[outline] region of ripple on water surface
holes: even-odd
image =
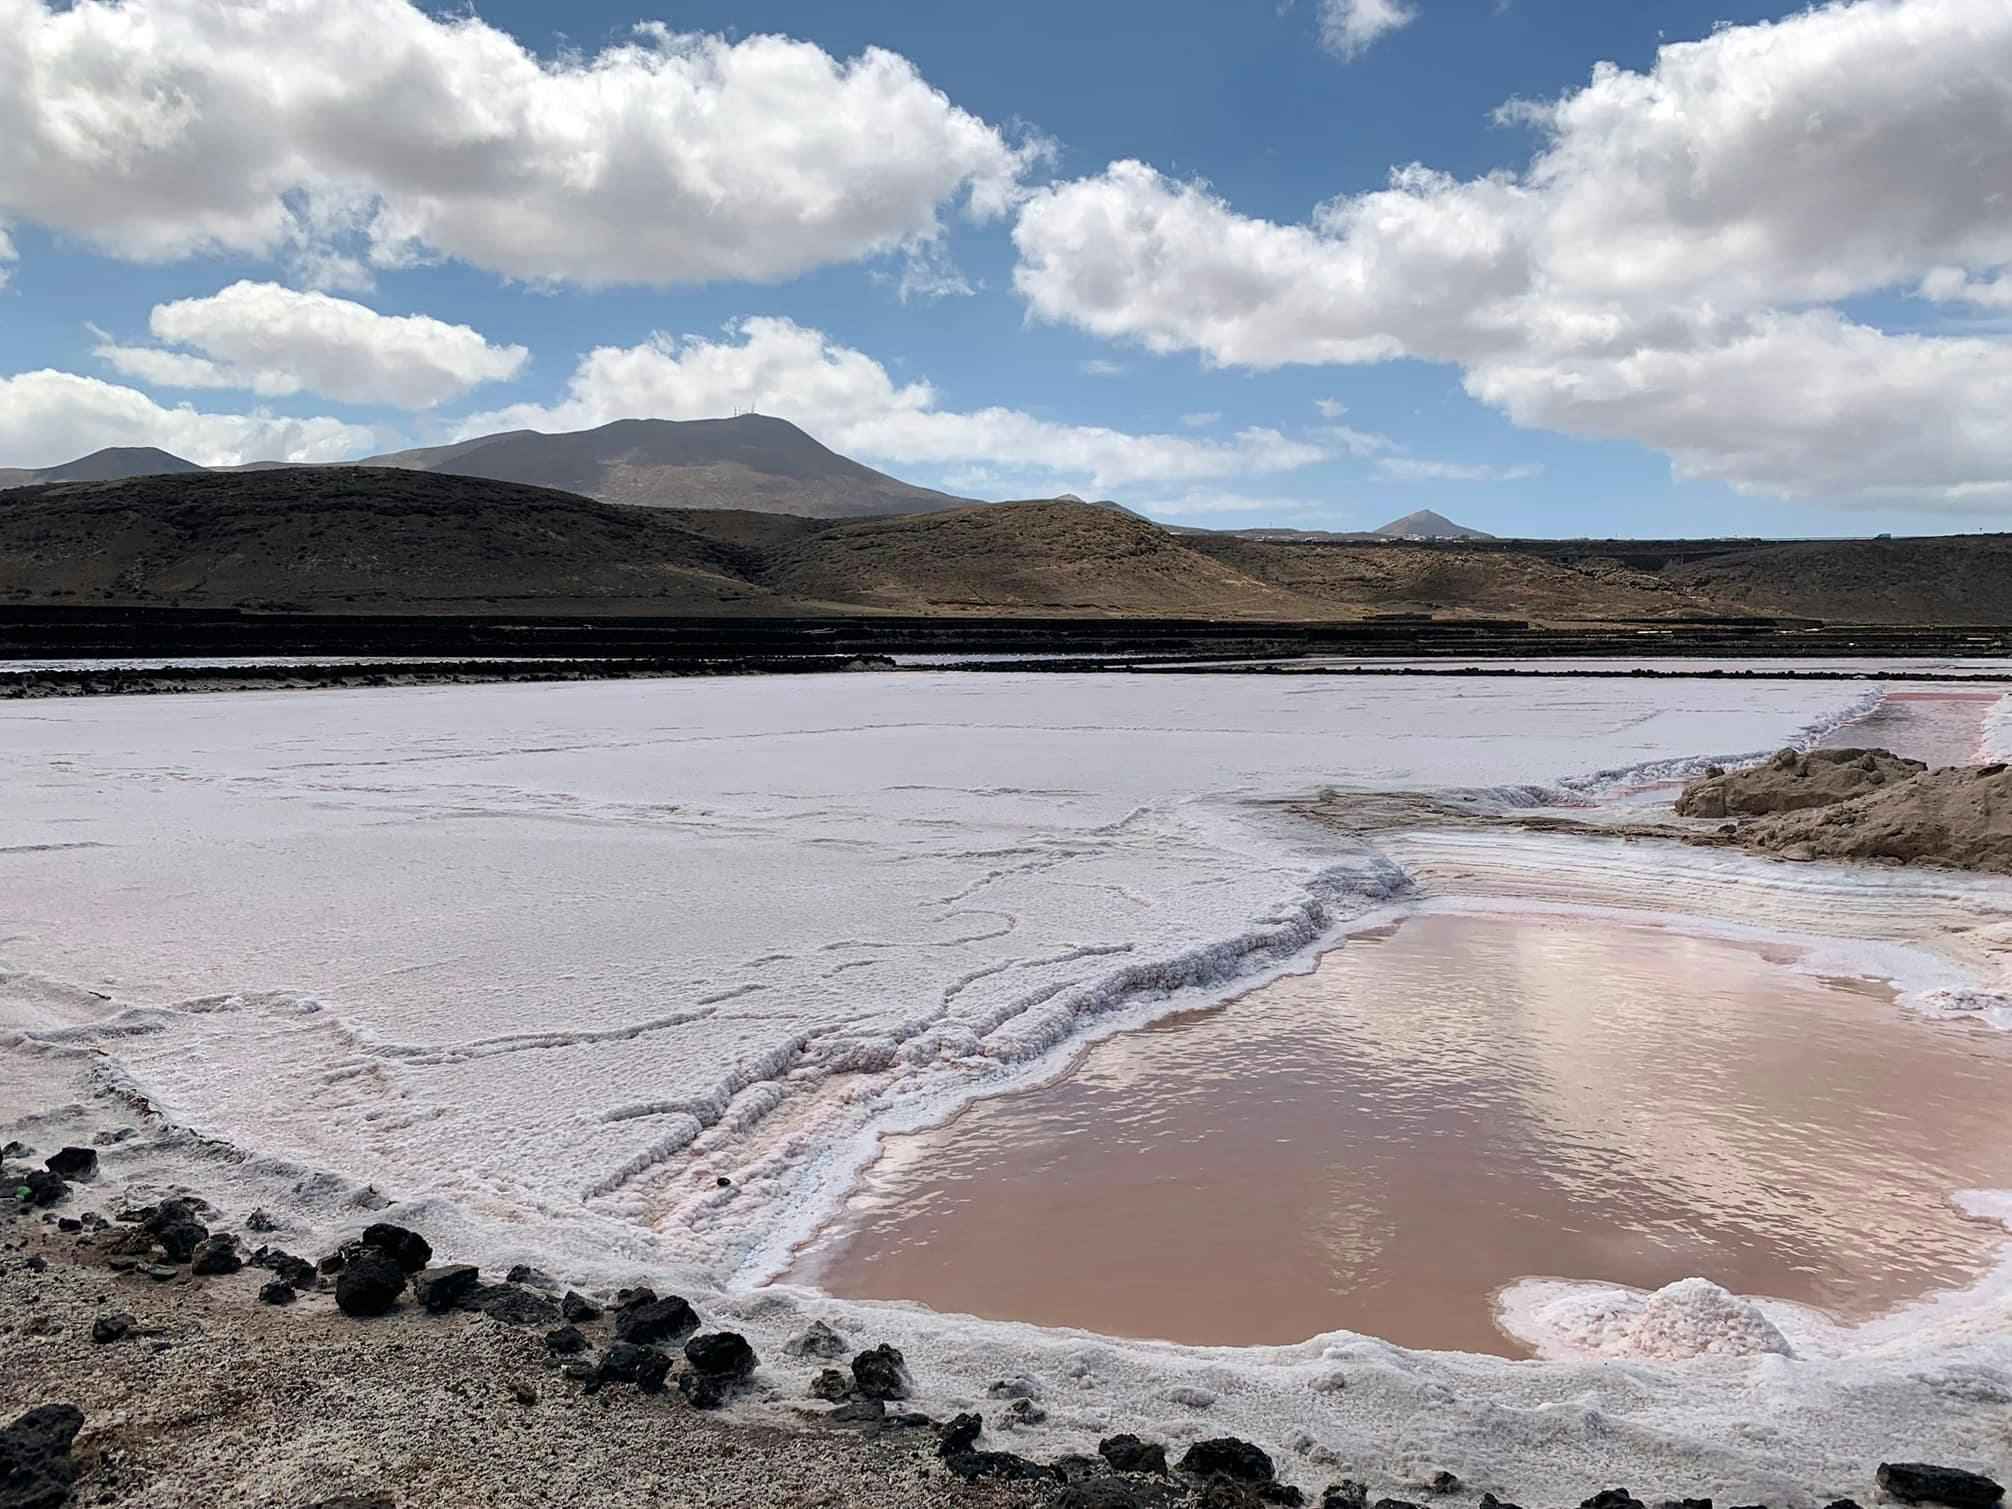
[[[2002,1113],[2012,1040],[1973,1024],[1920,1019],[1874,982],[1826,980],[1789,968],[1794,951],[1587,915],[1423,913],[1347,941],[1309,974],[1094,1045],[1058,1083],[972,1105],[942,1129],[890,1138],[847,1209],[807,1250],[790,1277],[851,1298],[914,1298],[946,1311],[1206,1344],[1287,1343],[1330,1329],[1355,1329],[1408,1345],[1523,1354],[1493,1323],[1494,1292],[1520,1277],[1547,1275],[1651,1288],[1697,1274],[1744,1294],[1795,1300],[1858,1319],[1983,1275],[2003,1233],[1963,1218],[1946,1201],[1956,1188],[2012,1186],[2012,1137]]]

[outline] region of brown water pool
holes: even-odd
[[[975,1103],[941,1129],[889,1138],[848,1207],[805,1249],[789,1277],[846,1297],[916,1299],[944,1311],[1204,1344],[1282,1343],[1345,1327],[1406,1344],[1524,1355],[1494,1324],[1494,1294],[1521,1276],[1554,1276],[1648,1287],[1699,1274],[1740,1293],[1796,1300],[1856,1319],[1982,1276],[2003,1232],[1959,1216],[1946,1202],[1955,1188],[2012,1186],[2012,1131],[2004,1114],[2012,1040],[1981,1025],[1919,1019],[1876,982],[1825,980],[1788,968],[1796,953],[1648,924],[1584,916],[1426,913],[1348,940],[1308,974],[1096,1044],[1054,1085]]]

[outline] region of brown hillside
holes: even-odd
[[[861,605],[900,611],[1025,611],[1061,614],[1293,619],[1333,615],[1335,605],[1311,602],[1259,581],[1190,547],[1188,540],[1128,514],[1079,502],[1050,501],[976,507],[920,516],[840,523],[807,537],[777,557],[765,579],[779,593],[802,600]]]

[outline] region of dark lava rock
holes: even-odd
[[[1260,1483],[1272,1481],[1275,1475],[1272,1461],[1264,1451],[1253,1444],[1234,1438],[1224,1437],[1201,1441],[1190,1447],[1181,1460],[1180,1466],[1183,1471],[1198,1477],[1223,1476],[1239,1482]]]
[[[835,1359],[843,1357],[848,1349],[845,1339],[823,1321],[814,1321],[808,1328],[785,1344],[785,1352],[792,1357]]]
[[[2003,1488],[1995,1480],[1967,1470],[1920,1463],[1880,1463],[1875,1479],[1879,1488],[1893,1497],[1910,1502],[1932,1502],[1950,1506],[1954,1509],[1983,1509],[1998,1502],[2003,1497]]]
[[[131,1314],[119,1313],[99,1317],[92,1323],[91,1336],[94,1343],[104,1344],[119,1341],[130,1334],[136,1322]]]
[[[1302,1509],[1306,1501],[1304,1493],[1294,1485],[1273,1482],[1256,1485],[1253,1495],[1262,1503],[1281,1506],[1285,1509]]]
[[[1390,1498],[1383,1498],[1375,1501],[1370,1509],[1421,1509],[1423,1507],[1407,1501]]]
[[[191,1261],[197,1248],[210,1237],[209,1229],[198,1220],[173,1216],[157,1223],[148,1222],[156,1244],[160,1246],[170,1261],[182,1263]]]
[[[560,1319],[559,1306],[552,1298],[512,1285],[478,1285],[466,1291],[462,1303],[506,1324],[549,1327]]]
[[[1615,1488],[1603,1490],[1581,1503],[1580,1509],[1645,1509],[1644,1505],[1627,1490]]]
[[[757,1357],[751,1345],[739,1333],[719,1332],[696,1336],[685,1343],[684,1352],[687,1361],[695,1372],[705,1377],[727,1380],[746,1379],[757,1366]]]
[[[973,1449],[982,1429],[982,1419],[977,1413],[965,1412],[955,1416],[944,1425],[938,1448],[939,1455],[944,1457]]]
[[[1068,1454],[1057,1458],[1051,1465],[1054,1471],[1064,1483],[1076,1483],[1102,1475],[1103,1465],[1098,1460],[1078,1454]]]
[[[560,1304],[562,1318],[569,1323],[590,1322],[600,1318],[603,1312],[600,1305],[575,1291],[568,1290]]]
[[[252,1210],[247,1216],[244,1223],[246,1229],[256,1234],[268,1234],[278,1229],[278,1224],[264,1208],[260,1207]]]
[[[699,1318],[685,1299],[674,1296],[658,1299],[652,1298],[623,1307],[614,1319],[617,1339],[639,1345],[654,1345],[678,1341],[698,1330]]]
[[[296,1256],[275,1248],[261,1247],[249,1259],[251,1266],[267,1268],[279,1281],[296,1289],[308,1289],[315,1284],[317,1273],[315,1266]]]
[[[858,1399],[839,1405],[824,1416],[827,1420],[842,1424],[878,1423],[885,1419],[887,1413],[885,1403],[876,1399]]]
[[[1168,1468],[1165,1445],[1145,1441],[1135,1435],[1127,1433],[1114,1436],[1099,1442],[1098,1452],[1115,1472],[1166,1475]],[[1359,1504],[1353,1509],[1363,1509]]]
[[[195,1275],[211,1276],[235,1273],[245,1266],[238,1250],[237,1237],[229,1234],[215,1234],[197,1244],[190,1257],[190,1272]]]
[[[392,1307],[406,1287],[406,1274],[400,1264],[384,1253],[373,1249],[362,1253],[346,1263],[336,1281],[335,1296],[339,1308],[347,1315],[360,1318],[382,1315]]]
[[[1012,1453],[992,1451],[966,1451],[943,1457],[944,1466],[955,1475],[967,1481],[990,1478],[1012,1481],[1055,1481],[1057,1476],[1051,1468]]]
[[[257,1294],[260,1303],[282,1306],[292,1304],[296,1297],[295,1288],[284,1282],[276,1280],[263,1284]]]
[[[831,1402],[841,1402],[852,1394],[853,1382],[849,1375],[834,1368],[827,1368],[820,1371],[809,1386],[809,1392],[812,1397]]]
[[[602,1352],[586,1385],[592,1390],[611,1382],[633,1382],[644,1394],[661,1392],[671,1366],[670,1356],[655,1347],[618,1341]]]
[[[1713,1509],[1713,1500],[1708,1497],[1666,1500],[1659,1503],[1655,1509]],[[1849,1509],[1858,1509],[1857,1505],[1848,1500],[1840,1500],[1829,1506],[1828,1509],[1839,1509],[1843,1505]]]
[[[715,1409],[724,1405],[733,1389],[732,1381],[690,1372],[678,1374],[676,1383],[679,1394],[690,1407],[701,1410]]]
[[[29,1410],[0,1432],[0,1504],[9,1509],[59,1509],[68,1499],[75,1471],[70,1458],[71,1444],[84,1422],[83,1413],[73,1405],[46,1404]]]
[[[58,1230],[67,1233],[78,1233],[83,1230],[84,1224],[80,1219],[69,1217],[61,1217],[57,1222]]]
[[[512,1265],[506,1274],[506,1281],[513,1284],[521,1284],[547,1289],[557,1288],[556,1282],[542,1270],[525,1264]]]
[[[70,1180],[81,1180],[93,1178],[98,1171],[99,1157],[94,1148],[67,1146],[45,1159],[45,1168],[62,1178]]]
[[[1521,1506],[1501,1500],[1491,1493],[1484,1493],[1480,1502],[1479,1509],[1521,1509]],[[1710,1502],[1706,1501],[1702,1509],[1711,1509]]]
[[[1368,1500],[1366,1486],[1357,1481],[1345,1479],[1326,1488],[1322,1494],[1321,1509],[1367,1509]]]
[[[68,1196],[70,1186],[61,1176],[46,1170],[27,1169],[7,1174],[7,1186],[14,1194],[16,1201],[44,1208],[53,1205]]]
[[[615,1299],[615,1304],[618,1311],[656,1302],[657,1296],[654,1290],[643,1286],[618,1290]]]
[[[136,1270],[154,1282],[167,1282],[179,1276],[181,1270],[172,1264],[154,1263],[142,1267]]]
[[[890,1345],[883,1344],[857,1353],[851,1364],[857,1390],[864,1398],[886,1401],[903,1399],[909,1395],[908,1381],[902,1353]]]
[[[1857,1502],[1848,1498],[1831,1501],[1824,1509],[1861,1509]],[[1709,1509],[1709,1504],[1707,1500],[1707,1509]]]
[[[389,1223],[373,1223],[365,1229],[360,1240],[363,1247],[376,1249],[392,1259],[406,1274],[414,1274],[425,1268],[431,1259],[432,1249],[425,1239],[409,1229]]]
[[[577,1355],[588,1348],[588,1340],[576,1327],[569,1324],[549,1331],[544,1335],[545,1346],[555,1355],[564,1356]]]
[[[415,1297],[427,1311],[440,1313],[456,1305],[473,1290],[479,1279],[479,1267],[467,1263],[425,1268],[412,1279]]]
[[[1432,1473],[1426,1485],[1429,1492],[1439,1495],[1451,1493],[1459,1490],[1463,1486],[1459,1477],[1451,1472],[1442,1469]]]
[[[45,1271],[47,1267],[46,1259],[36,1253],[23,1260],[23,1266],[27,1271],[38,1273]]]

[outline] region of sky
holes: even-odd
[[[1621,536],[1923,533],[2012,527],[2012,7],[2003,0],[1864,0],[1806,8],[1741,0],[1026,0],[1011,8],[829,0],[505,0],[445,10],[377,0],[0,0],[0,466],[49,466],[105,445],[157,445],[197,461],[338,460],[507,429],[576,430],[620,418],[775,413],[869,465],[968,497],[1103,497],[1182,525],[1363,529],[1423,507],[1500,535]]]

